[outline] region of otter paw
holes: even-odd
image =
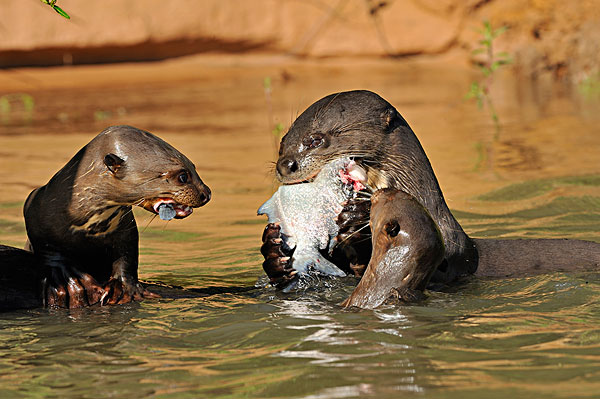
[[[393,302],[404,302],[406,303],[424,301],[427,297],[422,291],[408,288],[393,288],[390,296],[389,300]]]
[[[344,206],[336,221],[338,228],[338,234],[335,238],[336,243],[331,254],[337,260],[336,264],[347,264],[353,274],[358,277],[362,276],[366,267],[370,260],[372,249],[371,236],[371,232],[369,224],[371,202],[362,198],[354,198],[347,201]]]
[[[336,221],[339,229],[336,239],[337,243],[348,243],[360,241],[366,238],[370,238],[370,230],[369,225],[371,201],[363,198],[350,198],[345,204]]]
[[[291,257],[294,251],[286,246],[281,235],[280,226],[274,223],[270,223],[265,228],[262,238],[263,243],[261,247],[261,252],[265,259],[263,263],[263,269],[269,278],[271,283],[279,288],[286,286],[293,278],[297,272],[291,267]]]
[[[100,299],[101,305],[112,305],[128,303],[134,301],[139,301],[146,298],[160,298],[160,295],[151,292],[144,288],[142,284],[138,282],[133,283],[117,278],[112,278],[103,286],[104,293]]]
[[[102,286],[89,274],[80,272],[73,268],[65,267],[52,267],[50,276],[43,280],[43,297],[45,302],[45,306],[51,307],[68,308],[79,308],[93,305],[99,302],[104,292]]]

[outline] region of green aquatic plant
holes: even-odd
[[[104,110],[95,110],[93,115],[94,119],[94,121],[98,122],[99,121],[103,121],[111,118],[112,116],[112,112]]]
[[[13,93],[1,96],[0,97],[0,119],[4,125],[10,122],[11,116],[13,109],[12,103],[21,103],[23,108],[23,120],[28,123],[33,119],[33,112],[35,107],[35,103],[34,99],[31,95],[24,93]]]
[[[267,120],[268,124],[273,140],[273,146],[275,158],[277,158],[279,142],[285,130],[285,126],[280,122],[275,122],[273,114],[272,87],[272,83],[271,78],[268,76],[263,79],[263,87],[265,96],[265,100],[267,108]]]
[[[592,73],[588,75],[582,80],[579,82],[578,87],[579,92],[587,99],[596,99],[600,98],[600,71],[595,72],[597,73]]]
[[[574,186],[585,187],[600,187],[600,175],[585,175],[581,176],[571,176],[563,177],[532,180],[521,183],[515,183],[489,192],[476,198],[481,201],[515,201],[533,198],[546,194],[555,189],[563,187],[570,187]]]
[[[60,15],[66,19],[70,19],[70,16],[62,9],[57,5],[56,4],[57,0],[39,0],[43,3],[49,6]]]
[[[467,99],[474,99],[481,110],[486,105],[490,112],[491,117],[498,133],[500,127],[499,118],[494,106],[491,96],[491,89],[496,71],[503,66],[511,63],[511,58],[509,54],[505,52],[494,52],[494,41],[507,30],[506,25],[497,29],[493,29],[489,21],[484,21],[482,29],[477,30],[481,34],[481,38],[478,43],[482,46],[472,51],[472,55],[484,54],[484,60],[477,65],[483,77],[479,80],[473,81],[466,96]]]
[[[281,122],[277,122],[279,123],[276,123],[272,131],[272,134],[279,139],[281,137],[282,133],[284,130],[284,126]]]

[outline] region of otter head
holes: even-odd
[[[169,204],[174,209],[176,218],[183,218],[192,213],[192,208],[201,207],[210,200],[211,191],[201,180],[192,162],[172,146],[150,133],[130,126],[115,126],[107,129],[94,139],[98,144],[100,151],[84,155],[98,157],[93,162],[102,180],[101,189],[94,194],[104,197],[108,204],[121,205],[138,205],[153,213],[158,213],[160,204]],[[86,174],[82,174],[80,180],[86,178]],[[84,168],[87,162],[82,162]],[[98,175],[89,177],[94,179]]]
[[[342,305],[347,306],[356,306],[366,308],[373,308],[378,306],[395,293],[418,291],[424,290],[431,276],[444,257],[444,247],[441,234],[426,209],[411,196],[402,191],[391,189],[378,190],[371,198],[371,223],[373,252],[368,266],[359,284],[351,295]]]
[[[375,93],[367,91],[349,91],[330,95],[314,103],[296,119],[280,143],[279,158],[276,165],[277,178],[284,184],[290,184],[312,179],[328,162],[341,157],[353,157],[358,161],[363,160],[366,167],[378,161],[384,154],[384,146],[387,140],[386,136],[400,126],[408,126],[406,122],[392,106]]]

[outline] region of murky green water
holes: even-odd
[[[399,109],[415,130],[431,160],[451,208],[469,233],[476,237],[570,237],[600,241],[600,133],[595,105],[563,90],[554,93],[508,79],[497,88],[497,103],[504,129],[496,136],[489,117],[462,99],[470,76],[440,65],[379,63],[319,65],[257,62],[237,63],[193,61],[131,66],[123,74],[138,70],[155,78],[128,84],[105,82],[67,89],[44,89],[31,82],[35,108],[29,123],[19,108],[0,128],[0,243],[20,246],[26,241],[20,208],[28,192],[46,180],[99,131],[111,124],[128,123],[160,135],[191,158],[214,195],[211,203],[184,220],[165,223],[142,211],[136,213],[141,234],[141,276],[145,281],[169,283],[196,289],[195,296],[72,311],[41,309],[0,314],[0,397],[85,397],[344,398],[362,397],[487,398],[593,398],[600,392],[600,271],[583,274],[559,273],[519,279],[470,281],[447,292],[433,292],[423,304],[366,311],[342,310],[336,305],[350,293],[355,282],[351,277],[327,284],[301,296],[286,296],[269,289],[252,289],[262,272],[258,250],[264,219],[254,216],[256,208],[272,193],[272,123],[288,123],[308,105],[329,92],[364,87],[379,92]],[[262,84],[264,76],[273,77],[273,118],[269,117]],[[180,80],[171,76],[185,70]]]

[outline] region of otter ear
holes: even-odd
[[[117,177],[120,177],[119,172],[119,171],[123,165],[124,165],[125,161],[116,155],[111,153],[108,153],[104,158],[104,163],[107,167],[111,173]]]
[[[385,132],[390,133],[399,127],[402,126],[410,128],[408,124],[402,116],[398,112],[394,107],[390,107],[383,112],[381,116],[386,127]]]

